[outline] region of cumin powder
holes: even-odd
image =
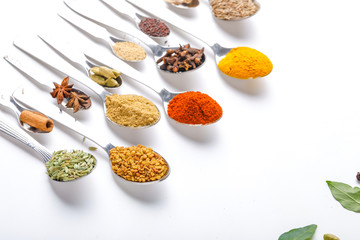
[[[132,127],[141,127],[151,125],[157,122],[160,118],[160,114],[157,108],[153,102],[149,100],[144,97],[135,95],[120,95],[115,94],[111,95],[107,95],[105,100],[106,108],[106,115],[109,119],[118,124],[123,126]]]

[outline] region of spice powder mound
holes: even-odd
[[[173,119],[181,123],[192,124],[199,124],[204,125],[209,124],[215,122],[220,119],[223,113],[221,106],[212,98],[206,94],[199,92],[185,92],[177,95],[169,102],[168,107],[168,115]]]
[[[145,59],[146,57],[146,51],[139,45],[132,42],[117,42],[113,45],[113,49],[116,55],[121,58],[127,61],[140,61]]]
[[[254,49],[247,47],[238,47],[230,50],[230,52],[218,63],[218,67],[220,71],[227,75],[235,78],[244,79],[253,79],[259,77],[263,77],[267,75],[271,72],[273,68],[273,64],[267,56],[260,52]]]
[[[107,95],[105,100],[106,108],[106,115],[109,119],[118,124],[123,126],[132,127],[141,127],[151,125],[157,122],[160,118],[160,114],[157,108],[153,102],[149,100],[144,97],[135,95],[120,95],[115,94],[111,95]]]
[[[116,147],[110,150],[110,158],[112,166],[113,171],[118,175],[129,181],[138,182],[147,182],[159,180],[166,176],[169,170],[169,168],[166,162],[160,155],[155,152],[150,148],[140,145],[129,147]]]

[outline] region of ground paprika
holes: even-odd
[[[216,121],[221,118],[223,112],[221,107],[216,101],[206,94],[199,92],[194,92],[190,91],[190,92],[181,93],[177,95],[169,102],[168,107],[168,115],[173,119],[181,123],[192,124],[199,124],[204,125],[212,123]]]

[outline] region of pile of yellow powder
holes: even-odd
[[[133,95],[120,95],[114,94],[112,95],[107,95],[105,100],[106,108],[106,115],[109,119],[118,124],[123,126],[132,127],[141,127],[151,125],[155,123],[159,120],[160,114],[157,108],[153,102],[141,96]]]
[[[238,47],[230,50],[230,51],[218,64],[219,69],[225,74],[232,77],[242,79],[251,79],[259,77],[263,77],[267,75],[272,71],[273,67],[272,63],[268,57],[262,53],[254,49],[247,47]]]

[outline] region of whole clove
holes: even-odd
[[[171,49],[167,50],[166,54],[157,60],[156,63],[158,64],[163,63],[160,65],[160,69],[174,73],[179,72],[183,72],[188,71],[194,69],[198,67],[205,61],[204,48],[201,49],[191,48],[190,43],[180,47],[176,49]]]

